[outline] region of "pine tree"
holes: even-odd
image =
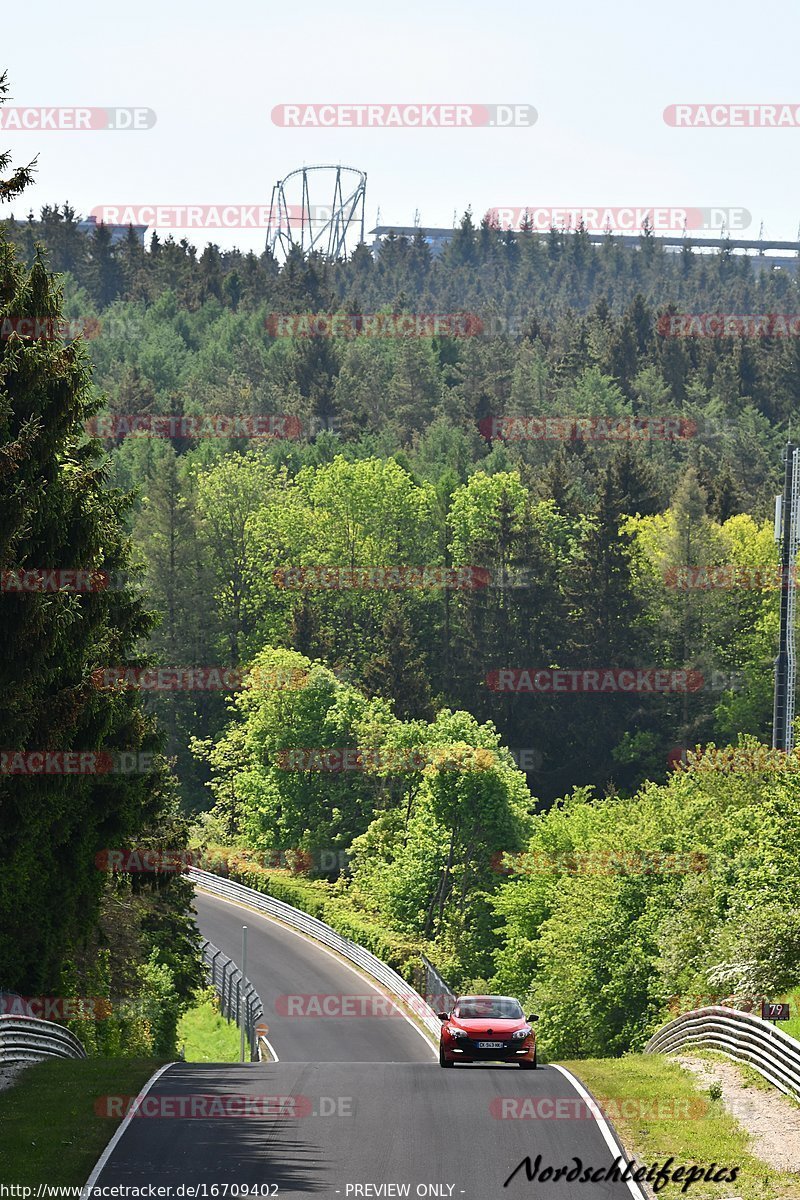
[[[123,286],[123,276],[112,247],[112,233],[106,225],[98,224],[91,235],[88,274],[89,289],[96,304],[101,308],[106,307],[121,295]]]
[[[128,568],[129,545],[122,525],[129,502],[120,494],[105,490],[100,445],[86,442],[82,424],[98,406],[89,400],[87,359],[79,343],[64,345],[54,339],[26,340],[14,334],[0,342],[0,571],[83,568],[118,575]],[[0,953],[5,985],[22,991],[56,987],[64,954],[93,926],[103,880],[93,861],[100,849],[117,845],[155,815],[152,775],[0,775]],[[132,661],[137,644],[150,630],[153,618],[127,590],[113,588],[85,595],[67,592],[0,595],[0,723],[5,747],[25,753],[35,751],[156,750],[158,741],[134,690],[102,691],[92,682],[92,672]],[[16,263],[11,248],[0,240],[0,324],[7,313],[60,321],[60,296],[40,259],[29,273]]]
[[[732,516],[743,511],[742,498],[740,490],[737,485],[729,462],[725,459],[720,468],[714,472],[708,483],[708,508],[709,516],[722,525]]]
[[[20,571],[79,569],[108,573],[117,586],[84,593],[65,587],[57,591],[0,592],[0,720],[4,749],[26,756],[34,752],[157,751],[159,741],[134,689],[101,690],[92,672],[137,662],[137,648],[152,626],[152,616],[124,583],[131,551],[123,523],[131,503],[123,494],[107,489],[100,445],[85,438],[84,423],[98,408],[91,396],[87,357],[80,341],[63,344],[58,337],[29,338],[13,332],[0,340],[0,579],[18,578]],[[64,962],[95,926],[105,876],[94,864],[99,851],[119,845],[157,817],[162,801],[162,774],[156,769],[138,773],[0,772],[0,957],[4,986],[23,992],[57,991]],[[8,315],[61,323],[61,296],[39,257],[29,271],[17,262],[12,247],[0,237],[0,328]],[[26,175],[18,171],[0,183],[0,196],[6,199],[20,190]],[[0,155],[5,170],[9,156]]]
[[[394,699],[396,713],[402,719],[433,719],[431,692],[425,661],[413,636],[412,627],[401,600],[395,596],[388,606],[381,627],[380,650],[365,663],[361,673],[363,684],[368,693]]]
[[[14,168],[7,177],[3,178],[4,173],[11,169],[11,152],[0,152],[0,203],[9,202],[22,193],[27,186],[32,182],[35,160],[26,166]],[[9,86],[7,82],[7,72],[3,72],[0,76],[0,106],[5,103],[9,93]]]

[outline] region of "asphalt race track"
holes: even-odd
[[[527,1156],[540,1168],[601,1168],[610,1166],[617,1152],[584,1106],[569,1079],[552,1066],[524,1072],[513,1066],[486,1064],[441,1070],[424,1038],[401,1017],[309,1019],[275,1014],[278,996],[317,994],[363,995],[370,986],[322,948],[255,913],[204,894],[196,901],[201,932],[233,958],[239,956],[241,924],[248,924],[248,974],[263,998],[268,1035],[279,1062],[241,1065],[176,1064],[159,1077],[145,1099],[142,1115],[131,1120],[93,1183],[105,1186],[172,1185],[172,1196],[213,1197],[212,1185],[238,1185],[283,1198],[314,1195],[324,1197],[428,1196],[486,1200],[509,1196],[562,1200],[628,1200],[642,1193],[623,1182],[529,1181],[523,1166],[505,1188],[504,1182]]]
[[[262,998],[270,1042],[281,1061],[314,1062],[432,1062],[433,1053],[427,1040],[396,1010],[392,1018],[371,1017],[363,1020],[351,1017],[320,1019],[280,1015],[279,1008],[286,1012],[287,1004],[279,1004],[279,998],[327,995],[358,997],[379,994],[379,989],[336,957],[290,929],[221,898],[198,892],[194,901],[202,934],[237,962],[241,959],[241,925],[248,925],[247,975]]]

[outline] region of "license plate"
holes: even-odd
[[[476,1046],[480,1049],[497,1049],[503,1047],[504,1043],[499,1041],[478,1041]]]

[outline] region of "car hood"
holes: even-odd
[[[519,1029],[525,1027],[528,1023],[522,1019],[482,1018],[471,1019],[461,1018],[451,1018],[451,1024],[455,1027],[463,1029],[471,1036],[488,1034],[491,1029],[491,1034],[496,1035],[506,1036]]]

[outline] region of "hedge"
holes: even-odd
[[[396,971],[409,982],[416,983],[420,968],[420,954],[426,950],[425,944],[392,932],[380,923],[380,919],[355,910],[344,895],[333,892],[331,885],[324,880],[311,880],[284,869],[267,867],[251,859],[251,852],[214,847],[207,852],[207,857],[218,874],[289,904],[330,925],[336,932],[368,950]]]

